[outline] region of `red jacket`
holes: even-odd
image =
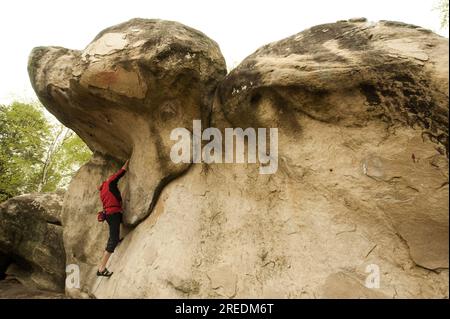
[[[100,196],[103,206],[103,208],[107,215],[119,212],[122,212],[122,200],[120,192],[118,188],[117,184],[121,177],[126,173],[125,169],[121,168],[121,169],[111,176],[105,181],[102,184],[100,188]]]

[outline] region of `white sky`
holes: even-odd
[[[43,0],[0,0],[0,32],[2,44],[0,54],[0,104],[10,103],[12,99],[29,100],[36,99],[30,84],[26,68],[28,55],[33,47],[51,45],[62,46],[73,49],[83,49],[102,29],[135,17],[175,20],[200,30],[216,41],[220,46],[229,67],[233,66],[264,44],[281,39],[318,24],[356,17],[365,17],[372,21],[383,20],[393,20],[416,24],[448,37],[448,30],[440,30],[440,15],[434,8],[439,0],[309,0],[305,1],[285,0],[203,0],[156,0],[128,0],[124,1],[104,0],[75,0],[71,1]]]

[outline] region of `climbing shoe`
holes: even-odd
[[[110,272],[106,267],[104,270],[100,272],[98,269],[97,274],[97,276],[101,276],[110,277],[113,273],[114,272]]]

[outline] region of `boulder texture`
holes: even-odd
[[[373,298],[448,297],[448,40],[422,28],[402,23],[383,21],[371,23],[361,18],[317,26],[280,41],[262,46],[226,76],[224,61],[217,45],[201,33],[174,22],[134,19],[103,31],[82,52],[53,47],[33,49],[29,63],[30,78],[41,101],[61,122],[75,130],[95,153],[91,161],[81,168],[71,182],[63,206],[64,241],[67,263],[80,265],[81,295],[99,298],[132,297],[176,297]],[[192,119],[202,119],[202,125],[224,129],[228,127],[278,128],[278,172],[261,176],[257,164],[175,164],[170,159],[170,130],[179,127],[192,128]],[[119,184],[125,200],[123,239],[107,265],[115,274],[109,279],[95,277],[96,268],[107,238],[106,226],[96,222],[95,214],[101,207],[96,186],[131,156],[130,171]],[[379,289],[366,284],[373,274],[379,279]]]
[[[14,279],[8,279],[0,281],[0,299],[64,299],[67,297],[61,292],[55,292],[40,290],[22,285],[21,283]]]
[[[63,193],[47,193],[39,194],[35,193],[14,197],[0,204],[0,263],[7,276],[14,277],[30,290],[40,289],[60,292],[64,291],[65,271],[65,253],[62,238],[63,231],[60,217],[63,199]]]
[[[124,190],[125,208],[130,213],[125,216],[126,224],[135,225],[149,214],[163,185],[186,170],[189,164],[175,165],[169,159],[171,142],[168,138],[173,127],[189,127],[194,119],[200,119],[207,122],[213,94],[218,82],[226,73],[225,62],[216,43],[198,31],[178,23],[158,20],[133,19],[127,22],[105,29],[82,51],[70,50],[59,47],[39,47],[32,50],[28,66],[32,85],[43,104],[65,125],[72,128],[86,143],[93,150],[122,161],[131,157],[130,172],[127,176]]]

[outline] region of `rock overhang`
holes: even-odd
[[[130,194],[125,205],[130,212],[128,222],[135,224],[149,213],[148,209],[160,182],[180,173],[187,169],[187,165],[175,165],[168,160],[169,149],[168,138],[171,129],[178,127],[188,127],[194,119],[208,121],[215,88],[226,72],[225,62],[216,43],[200,32],[176,22],[145,19],[133,19],[124,23],[105,29],[82,51],[73,50],[57,47],[37,47],[31,52],[28,67],[31,82],[40,100],[62,123],[75,131],[93,151],[115,158],[116,162],[131,158],[130,174],[125,180],[133,194],[139,194],[137,198]],[[143,178],[148,173],[153,178]]]

